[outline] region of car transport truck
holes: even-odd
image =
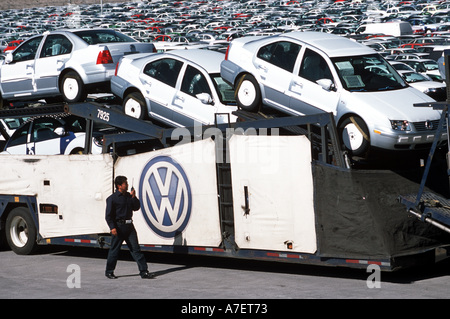
[[[239,122],[181,128],[164,128],[152,123],[130,117],[110,106],[90,102],[63,105],[53,116],[75,115],[86,118],[90,122],[100,122],[123,129],[121,133],[104,135],[103,154],[89,154],[89,147],[81,155],[0,155],[1,174],[0,185],[0,227],[10,248],[18,254],[32,254],[39,245],[60,245],[108,248],[111,236],[105,220],[106,199],[114,190],[113,181],[116,175],[125,175],[141,202],[141,209],[134,214],[133,219],[143,251],[189,254],[291,263],[362,268],[374,263],[387,272],[436,261],[447,257],[450,237],[448,232],[409,216],[397,196],[417,191],[418,184],[393,171],[352,169],[339,142],[332,114],[300,116],[265,117],[238,111]],[[20,111],[0,112],[3,117],[23,116]],[[138,148],[146,141],[150,147]],[[86,140],[90,140],[88,124]]]

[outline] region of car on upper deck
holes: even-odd
[[[8,51],[4,60],[0,67],[0,108],[8,101],[32,100],[43,99],[50,101],[62,99],[67,102],[78,102],[84,100],[89,92],[110,92],[110,78],[113,76],[116,64],[123,55],[145,52],[155,52],[154,44],[148,43],[141,43],[123,34],[111,29],[70,29],[47,32],[31,37],[19,45],[13,52]]]
[[[424,125],[424,123],[439,123],[440,111],[422,107],[413,107],[417,103],[435,102],[432,98],[409,86],[393,67],[375,51],[355,41],[338,36],[317,32],[292,32],[268,37],[246,37],[233,40],[228,48],[225,59],[221,64],[221,77],[235,88],[237,106],[248,111],[258,111],[262,104],[290,115],[305,115],[326,112],[332,113],[335,117],[339,134],[344,145],[354,156],[365,156],[371,147],[390,150],[407,150],[430,147],[437,125]],[[385,72],[376,72],[382,68]]]
[[[50,116],[44,116],[26,121],[19,127],[15,131],[8,140],[3,150],[0,154],[48,155],[63,155],[82,154],[85,148],[86,124],[86,120],[72,115],[62,118],[58,118]],[[96,132],[92,140],[91,150],[92,154],[100,154],[102,151],[102,140],[103,134]]]
[[[125,114],[142,119],[152,118],[160,121],[172,127],[178,127],[200,125],[210,125],[215,123],[232,122],[237,118],[231,113],[237,109],[234,94],[233,88],[220,77],[220,63],[224,58],[224,54],[215,51],[199,49],[190,49],[188,50],[174,50],[162,53],[127,56],[122,58],[117,68],[116,74],[111,80],[111,92],[122,100]]]

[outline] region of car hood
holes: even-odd
[[[365,118],[370,119],[376,117],[387,118],[391,120],[406,120],[413,122],[440,119],[440,111],[435,110],[431,107],[415,107],[414,104],[421,103],[431,103],[436,101],[411,86],[400,90],[396,90],[375,92],[352,92],[352,104],[356,107],[348,111],[358,113]]]
[[[446,84],[441,82],[433,81],[422,81],[418,82],[415,82],[409,83],[409,85],[422,91],[426,90],[427,89],[433,88],[437,89],[437,88],[441,89],[445,89],[446,88]]]

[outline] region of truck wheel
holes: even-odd
[[[144,98],[141,93],[137,92],[133,92],[129,94],[128,94],[124,100],[123,105],[124,113],[129,116],[140,119],[145,119],[148,117],[148,113],[146,103]]]
[[[255,78],[248,74],[244,74],[239,80],[237,86],[235,96],[236,94],[236,100],[238,107],[239,107],[246,111],[253,112],[258,112],[260,107],[261,101],[261,94],[260,90],[259,85]]]
[[[350,151],[352,155],[357,156],[364,156],[368,151],[370,147],[370,136],[369,131],[366,124],[360,117],[356,116],[352,116],[345,119],[339,126],[339,132],[346,149]]]
[[[84,84],[82,80],[76,72],[70,71],[63,76],[61,82],[60,90],[64,101],[68,103],[72,103],[86,100],[87,95],[85,89]]]
[[[36,250],[37,246],[37,232],[35,224],[32,218],[28,209],[23,207],[19,207],[12,210],[9,214],[6,220],[6,236],[8,244],[15,253],[19,255],[25,255],[32,254]]]

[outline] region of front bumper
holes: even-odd
[[[430,147],[434,140],[436,135],[436,131],[424,132],[411,132],[405,133],[403,132],[399,134],[395,132],[384,132],[376,130],[371,136],[371,145],[378,148],[389,150],[419,150],[426,149]],[[448,135],[446,129],[441,135],[439,139],[439,143],[443,143],[447,141]]]

